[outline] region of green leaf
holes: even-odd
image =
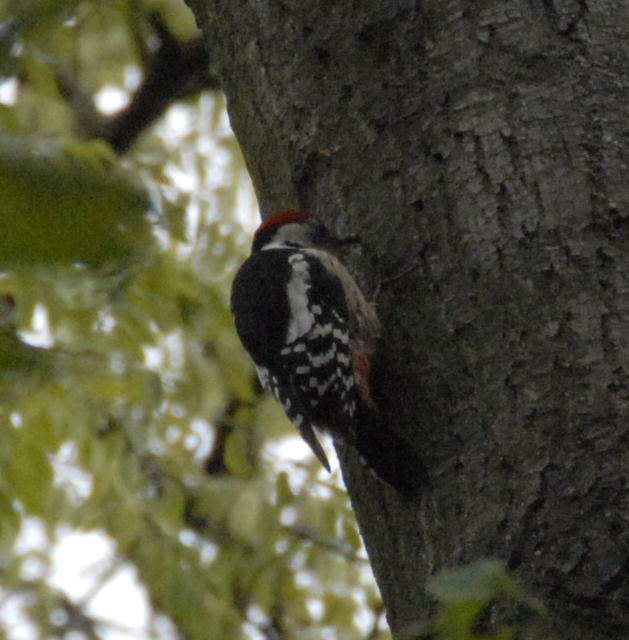
[[[19,340],[13,333],[0,331],[0,382],[4,382],[16,375],[21,375],[32,374],[36,372],[45,372],[51,370],[54,362],[54,354],[46,350],[28,345]]]
[[[0,268],[12,268],[17,265],[82,263],[91,266],[99,266],[127,260],[131,254],[153,242],[146,216],[148,201],[145,192],[130,184],[120,173],[96,170],[83,162],[73,162],[63,157],[36,156],[26,151],[26,146],[4,138],[0,140],[0,222],[3,232],[0,242]]]
[[[146,403],[150,407],[157,407],[162,400],[163,396],[163,390],[160,376],[156,372],[147,371],[143,373],[145,394]]]
[[[52,469],[46,453],[39,448],[39,443],[33,441],[26,435],[20,433],[21,437],[16,439],[9,465],[4,471],[6,486],[11,488],[13,496],[18,499],[31,514],[42,515],[46,512],[47,504],[47,496],[51,489],[52,477]]]
[[[247,448],[245,439],[241,430],[237,430],[229,434],[226,440],[225,447],[224,461],[230,472],[241,477],[249,477],[255,470],[248,460],[247,455]]]
[[[42,54],[33,47],[29,47],[23,58],[25,69],[28,75],[29,81],[37,91],[39,93],[46,96],[58,96],[58,90],[53,71],[50,65],[46,63]]]
[[[13,502],[5,492],[0,492],[0,513],[2,514],[0,518],[0,557],[7,556],[10,552],[12,545],[20,527],[20,518],[14,507]]]
[[[343,532],[345,540],[356,550],[360,549],[361,545],[361,540],[359,532],[355,521],[344,517],[343,524]]]
[[[469,601],[463,602],[452,603],[445,606],[437,613],[435,620],[435,627],[438,633],[437,638],[440,640],[476,640],[477,636],[473,632],[474,624],[479,613],[485,604],[481,601]]]
[[[291,503],[294,499],[294,494],[290,486],[288,475],[286,472],[282,471],[278,476],[277,481],[277,496],[278,506],[281,507]]]
[[[517,583],[508,573],[503,562],[497,559],[483,559],[467,565],[444,570],[427,581],[427,590],[436,598],[443,603],[452,603],[476,601],[482,601],[487,602],[500,593],[518,591],[519,587]]]
[[[517,581],[509,575],[503,562],[496,559],[483,559],[467,565],[444,570],[428,581],[427,590],[440,601],[441,605],[435,617],[434,623],[438,640],[476,640],[486,637],[477,635],[474,630],[479,613],[488,605],[500,596],[508,594],[519,594],[522,590]],[[515,632],[507,625],[493,625],[491,636],[492,640],[511,640]]]
[[[237,497],[235,502],[231,508],[228,521],[229,527],[234,537],[240,540],[249,542],[253,540],[258,532],[259,528],[259,521],[262,510],[262,506],[260,494],[256,487],[244,488]]]

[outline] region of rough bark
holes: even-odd
[[[231,118],[265,211],[296,205],[315,211],[339,231],[360,233],[364,248],[352,264],[370,284],[416,265],[416,270],[380,289],[378,301],[386,336],[379,369],[378,394],[395,427],[422,450],[430,482],[414,503],[403,502],[345,461],[349,489],[394,633],[415,628],[428,609],[421,587],[428,573],[483,556],[500,556],[557,612],[567,638],[619,637],[629,625],[629,504],[627,486],[629,419],[629,4],[624,0],[547,0],[533,3],[520,0],[409,0],[342,2],[188,0],[203,28],[210,55],[227,93]]]

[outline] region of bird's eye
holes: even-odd
[[[326,244],[332,241],[332,237],[329,232],[325,226],[321,224],[317,224],[313,231],[313,240],[317,243],[321,243]]]

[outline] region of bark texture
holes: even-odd
[[[377,373],[378,394],[394,428],[405,434],[423,454],[429,482],[415,501],[405,502],[361,473],[351,459],[344,462],[348,486],[395,634],[417,629],[429,606],[421,588],[426,576],[441,568],[487,556],[501,557],[558,613],[566,638],[619,638],[629,627],[629,222],[629,4],[624,0],[481,0],[406,0],[349,2],[286,0],[188,0],[204,31],[210,57],[227,93],[231,119],[265,211],[298,205],[316,212],[340,233],[360,233],[364,245],[352,264],[369,285],[416,265],[415,270],[379,290],[378,302],[386,340]]]

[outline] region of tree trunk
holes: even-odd
[[[408,0],[341,2],[188,0],[203,28],[211,59],[222,79],[232,120],[264,211],[299,206],[319,214],[337,233],[359,233],[364,245],[351,264],[369,286],[383,280],[377,299],[384,328],[376,389],[392,426],[418,446],[429,480],[417,500],[406,503],[345,459],[346,480],[394,633],[416,628],[429,609],[422,587],[427,574],[484,556],[502,557],[552,608],[563,624],[565,638],[618,638],[629,626],[629,505],[627,489],[629,408],[629,4],[624,0],[483,0]]]

